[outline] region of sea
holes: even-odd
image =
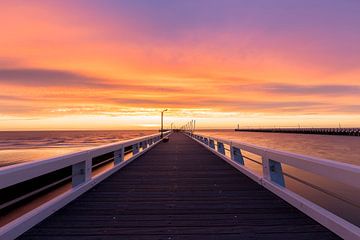
[[[26,131],[0,132],[0,172],[1,167],[14,164],[33,161],[39,161],[50,158],[71,153],[114,142],[152,134],[158,132],[155,130],[116,130],[112,131]],[[204,135],[209,136],[225,138],[229,140],[235,140],[268,148],[301,154],[356,165],[360,165],[360,137],[352,136],[317,135],[299,134],[279,133],[237,132],[233,130],[198,130],[197,132]],[[360,193],[359,188],[355,189],[352,187],[296,169],[290,166],[283,166],[283,171],[288,175],[294,178],[285,176],[286,187],[302,196],[307,198],[360,227]],[[244,165],[255,172],[261,174],[262,167],[247,160]],[[257,156],[249,156],[253,159]]]

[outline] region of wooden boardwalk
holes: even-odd
[[[161,143],[145,154],[98,185],[21,236],[20,239],[176,239],[339,239],[336,235],[285,202],[235,169],[224,161],[189,138],[179,133],[170,137],[169,143]]]

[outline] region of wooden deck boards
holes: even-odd
[[[21,236],[20,239],[199,239],[338,239],[338,237],[325,228],[242,174],[221,159],[182,134],[173,134],[168,143],[162,143],[101,183]]]

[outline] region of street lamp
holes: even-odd
[[[166,110],[161,111],[161,138],[163,138],[163,113],[169,109],[164,109]]]

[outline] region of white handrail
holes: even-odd
[[[308,215],[340,236],[345,239],[360,239],[360,228],[303,197],[285,187],[284,176],[282,169],[282,164],[289,165],[308,172],[335,180],[360,190],[360,166],[324,159],[265,148],[235,140],[231,140],[194,133],[189,132],[185,132],[188,136],[197,141],[249,177]],[[242,150],[262,157],[262,175],[260,175],[244,165],[244,158]],[[224,144],[230,146],[230,157],[226,155]]]
[[[13,185],[56,170],[81,162],[82,162],[107,153],[119,150],[137,143],[158,137],[158,141],[160,138],[160,134],[153,134],[146,136],[140,137],[128,140],[120,141],[113,143],[74,153],[39,161],[29,162],[23,163],[7,166],[0,168],[0,189]]]
[[[193,134],[194,136],[198,136],[203,137],[214,140],[217,142],[221,142],[230,146],[231,147],[236,147],[242,150],[256,154],[256,155],[265,156],[269,159],[277,162],[286,164],[303,170],[335,180],[349,185],[353,187],[360,188],[360,166],[331,160],[325,159],[304,155],[283,151],[266,148],[246,143],[236,140],[228,140],[223,138],[207,136],[198,134]]]
[[[49,200],[43,204],[0,228],[0,239],[14,239],[30,228],[91,188],[144,153],[161,141],[160,133],[150,135],[104,145],[80,152],[44,160],[12,165],[0,168],[0,190],[55,171],[68,167],[72,167],[72,173],[71,178],[72,184],[72,188],[54,198]],[[95,157],[114,152],[114,163],[113,167],[104,171],[97,175],[92,176],[93,166],[92,161]],[[133,156],[125,161],[124,149],[132,145],[132,152]],[[171,131],[166,131],[163,136],[171,135]]]

